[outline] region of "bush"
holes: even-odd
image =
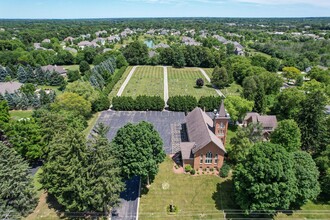
[[[196,172],[193,168],[190,172],[191,175],[195,175]]]
[[[210,168],[210,172],[213,172],[214,170],[214,168]]]
[[[196,106],[197,108],[197,100],[195,97],[191,96],[187,95],[189,96],[176,96],[170,97],[167,103],[171,111],[188,112],[193,110]]]
[[[192,169],[191,164],[190,166],[189,164],[185,166],[185,172],[191,172]]]
[[[204,85],[204,80],[201,78],[200,78],[196,80],[196,86],[199,87],[203,87]]]
[[[226,178],[227,177],[228,177],[229,172],[231,168],[230,167],[228,164],[224,163],[220,170],[220,177]]]
[[[113,88],[122,77],[127,68],[127,66],[124,66],[120,68],[113,76],[111,80],[107,85],[104,92],[107,94],[109,94],[113,89]]]
[[[215,110],[213,109],[218,109],[221,103],[222,99],[222,97],[218,96],[208,96],[204,97],[205,96],[201,97],[198,103],[198,106],[201,108],[206,110],[204,111],[212,112]]]
[[[135,100],[131,97],[128,97],[123,96],[119,97],[114,97],[112,101],[113,109],[119,111],[161,111],[165,108],[165,103],[163,99],[159,96],[138,96]]]

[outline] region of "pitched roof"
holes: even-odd
[[[0,82],[0,94],[5,94],[6,91],[11,94],[12,93],[13,93],[19,89],[20,89],[20,87],[24,84],[17,82]]]
[[[56,66],[49,65],[45,66],[42,66],[41,68],[44,72],[48,71],[52,72],[56,72],[60,74],[65,74],[68,72],[61,66]]]
[[[251,117],[252,123],[260,123],[265,130],[265,127],[268,131],[270,127],[271,128],[273,129],[277,127],[277,119],[275,115],[260,115],[259,113],[251,112],[249,114],[248,112],[244,119],[244,121],[246,121],[250,119]]]
[[[186,116],[186,124],[187,128],[188,138],[190,142],[195,142],[195,146],[192,149],[192,153],[195,153],[211,142],[212,142],[225,152],[226,152],[223,144],[221,140],[213,133],[211,129],[213,129],[213,122],[211,118],[204,112],[199,108],[196,108]]]
[[[218,117],[227,117],[227,114],[224,106],[224,102],[223,100],[219,108],[218,113]]]
[[[182,159],[189,159],[193,158],[192,151],[192,150],[195,145],[195,143],[193,142],[181,142],[180,144]]]

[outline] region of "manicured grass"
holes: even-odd
[[[163,69],[162,67],[146,66],[140,66],[142,67],[137,67],[137,68],[125,89],[122,95],[123,96],[130,96],[135,97],[139,95],[159,96],[163,97],[164,95],[164,74]]]
[[[31,118],[32,116],[33,111],[31,110],[14,110],[10,111],[10,113],[11,119],[16,120],[18,120],[22,118]]]
[[[88,122],[88,126],[84,131],[85,136],[88,136],[93,128],[98,119],[100,115],[100,112],[98,112],[93,115],[92,116],[88,121],[87,124]]]
[[[128,67],[127,68],[122,77],[117,83],[114,87],[112,91],[110,92],[109,97],[109,98],[111,102],[112,98],[116,96],[121,86],[127,77],[129,73],[132,69],[134,67],[130,66]]]
[[[243,88],[235,82],[231,84],[230,87],[227,87],[223,89],[221,89],[221,92],[226,96],[240,96],[241,91],[242,93]]]
[[[59,95],[63,93],[63,91],[61,91],[57,88],[59,88],[59,86],[51,86],[41,85],[36,87],[44,90],[46,89],[50,89],[54,91],[55,91],[56,95]]]
[[[139,217],[141,219],[224,219],[223,211],[221,211],[221,203],[226,202],[226,197],[228,197],[224,191],[218,194],[217,192],[225,181],[224,179],[214,175],[206,174],[197,176],[193,176],[186,174],[175,174],[173,171],[173,161],[168,156],[160,166],[160,170],[154,181],[151,185],[147,193],[143,192],[140,202]],[[167,214],[166,207],[170,204],[177,206],[179,210],[177,214],[173,215]],[[223,193],[223,196],[219,195]]]
[[[212,78],[212,74],[214,69],[212,68],[203,68],[203,69],[210,78],[211,79]]]
[[[323,204],[322,203],[318,204],[312,202],[308,202],[306,205],[302,206],[301,210],[295,211],[293,213],[287,214],[280,213],[274,218],[277,219],[330,219],[330,202]]]
[[[178,69],[170,67],[168,69],[169,97],[170,96],[183,95],[190,95],[194,96],[199,99],[202,96],[218,96],[218,95],[212,87],[207,81],[199,70],[195,68],[190,68]],[[196,87],[196,80],[199,78],[203,78],[205,83],[205,85],[201,88]]]
[[[67,65],[65,66],[61,66],[66,70],[74,71],[78,70],[79,72],[79,65]]]

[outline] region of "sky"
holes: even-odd
[[[48,19],[53,18],[57,19],[78,18],[109,18],[154,17],[330,17],[330,0],[0,0],[0,18],[34,18]]]

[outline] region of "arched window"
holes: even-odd
[[[211,164],[212,162],[212,154],[213,153],[209,152],[206,154],[205,163],[207,164]]]
[[[214,163],[217,164],[218,162],[218,154],[216,154],[215,157]]]
[[[200,157],[200,164],[204,163],[203,162],[203,154],[201,154]]]

